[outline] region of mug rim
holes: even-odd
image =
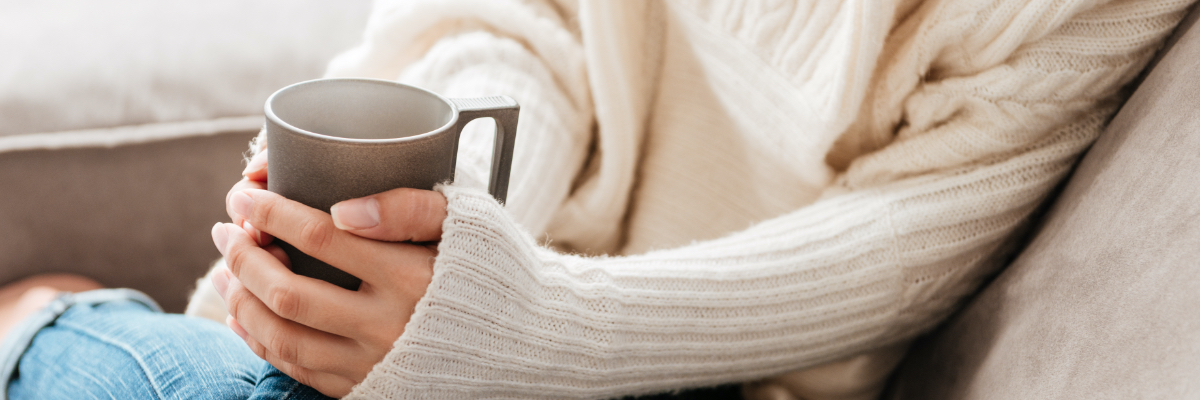
[[[267,119],[272,122],[290,131],[318,139],[349,143],[377,144],[382,143],[397,143],[420,140],[445,131],[456,124],[459,117],[459,111],[456,104],[443,96],[429,90],[415,86],[388,80],[369,78],[319,78],[291,84],[277,90],[269,96],[265,103],[264,110]],[[448,121],[441,127],[419,134],[395,138],[373,139],[349,138],[318,133],[299,128],[279,118],[273,111],[272,104],[276,96],[292,88],[322,82],[362,82],[386,85],[416,90],[432,96],[449,106],[451,115]]]

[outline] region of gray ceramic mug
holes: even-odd
[[[327,213],[335,203],[403,187],[425,189],[453,179],[460,134],[467,123],[477,118],[491,117],[497,122],[489,190],[502,203],[506,197],[520,106],[511,98],[504,96],[467,99],[448,99],[427,90],[390,81],[367,79],[319,79],[295,84],[279,90],[269,97],[265,106],[267,139],[270,150],[268,190]],[[289,256],[294,273],[324,280],[355,291],[361,280],[299,251],[285,242],[276,240]]]

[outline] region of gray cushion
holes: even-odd
[[[1185,25],[1185,32],[1141,84],[1079,166],[1062,193],[1049,210],[1029,245],[1016,260],[961,311],[933,334],[917,342],[895,377],[889,399],[1006,399],[1193,398],[1200,394],[1200,249],[1200,97],[1200,27]],[[1195,23],[1196,11],[1184,23]]]

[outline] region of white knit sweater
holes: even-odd
[[[1096,137],[1121,100],[1121,87],[1135,76],[1181,17],[1190,0],[1117,1],[979,0],[873,2],[862,0],[765,3],[754,1],[665,2],[442,0],[438,1],[378,1],[363,44],[333,61],[329,75],[398,79],[454,97],[507,94],[523,104],[509,202],[503,208],[474,187],[483,187],[492,145],[482,124],[467,132],[456,185],[441,188],[450,204],[432,284],[395,347],[349,398],[600,398],[761,379],[746,392],[756,398],[873,398],[910,339],[934,326],[1003,262],[1005,242]]]

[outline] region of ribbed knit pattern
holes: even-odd
[[[1036,205],[1037,194],[1046,192],[1069,169],[1075,154],[1089,143],[1111,107],[1060,130],[1021,156],[982,168],[854,193],[827,200],[729,237],[675,249],[621,258],[591,258],[558,254],[538,246],[486,192],[449,186],[441,188],[451,203],[432,285],[397,346],[356,391],[354,398],[602,398],[624,393],[647,393],[670,388],[754,379],[829,361],[909,338],[937,321],[993,266],[980,264],[1005,235]],[[995,214],[998,205],[1008,205],[1013,209]],[[977,196],[952,196],[966,191]]]
[[[503,207],[481,192],[491,151],[484,130],[464,139],[457,184],[440,188],[450,201],[432,284],[396,346],[349,398],[601,398],[765,378],[902,344],[935,325],[1001,263],[1000,250],[1099,133],[1122,99],[1120,88],[1133,79],[1183,14],[1189,0],[1112,1],[967,0],[884,3],[803,1],[780,8],[747,1],[636,3],[597,1],[457,1],[379,2],[362,45],[334,61],[329,74],[399,79],[454,96],[507,94],[523,105],[509,203]],[[878,392],[884,372],[826,398],[869,398]],[[773,398],[820,397],[786,377],[774,382]],[[611,256],[566,255],[540,244],[548,238],[555,247]]]

